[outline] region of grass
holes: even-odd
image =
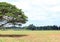
[[[3,35],[7,34],[8,36],[8,34],[11,35],[9,34],[18,35],[16,34],[21,35],[26,35],[28,36],[16,37],[0,37],[0,42],[60,42],[60,31],[56,31],[58,30],[54,31],[50,30],[51,31],[36,31],[24,30],[16,31],[10,30],[6,30],[8,31],[0,31],[0,34],[4,34]]]

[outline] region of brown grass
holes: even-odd
[[[41,32],[40,34],[40,30],[39,32],[32,32],[27,34],[28,36],[16,37],[0,37],[0,42],[60,42],[60,33],[56,32],[58,33],[47,32],[49,33],[45,32]]]

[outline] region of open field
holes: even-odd
[[[3,36],[5,37],[1,36],[0,37],[0,42],[60,42],[60,31],[35,31],[25,30],[17,31],[10,30],[6,31],[0,31],[0,35],[21,35],[19,36],[9,36],[11,37],[7,36]],[[22,35],[23,35],[23,36],[22,37]]]

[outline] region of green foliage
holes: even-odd
[[[36,26],[35,26],[32,24],[30,24],[26,29],[32,30],[36,30]]]
[[[15,15],[11,13],[7,13],[4,15],[13,17]]]
[[[21,24],[26,23],[27,19],[27,15],[26,17],[24,13],[22,10],[23,9],[18,9],[16,6],[9,3],[4,2],[0,2],[0,19],[3,20],[7,20],[7,22],[11,23],[15,24],[16,22],[23,23]],[[13,22],[11,22],[11,21],[12,21]]]

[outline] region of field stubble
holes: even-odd
[[[4,35],[8,34],[6,35],[27,35],[25,36],[24,36],[20,37],[22,36],[16,37],[1,37],[0,35],[0,42],[60,42],[60,31],[30,31],[26,30],[22,31],[24,30],[20,31],[15,31],[11,30],[9,31],[0,31],[0,34]]]

